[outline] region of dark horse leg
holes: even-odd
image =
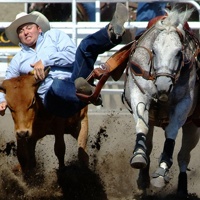
[[[178,162],[180,171],[178,179],[178,183],[177,194],[185,196],[187,196],[188,193],[187,188],[187,173],[186,173],[188,165],[190,161],[191,156],[190,152],[195,148],[199,140],[200,134],[200,128],[198,128],[195,124],[191,122],[191,123],[184,125],[182,129],[183,136],[182,137],[182,143],[181,148],[178,154]]]

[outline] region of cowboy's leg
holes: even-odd
[[[114,56],[117,52],[111,57],[109,59],[105,64],[103,68],[97,68],[93,70],[94,64],[98,55],[104,52],[109,50],[113,47],[120,43],[122,39],[122,35],[123,35],[125,31],[124,24],[128,18],[128,11],[125,5],[117,2],[116,10],[110,23],[107,27],[90,36],[89,35],[90,40],[88,44],[87,37],[81,44],[88,50],[84,52],[80,50],[82,46],[78,49],[77,56],[80,52],[83,57],[78,57],[82,63],[78,62],[75,63],[74,71],[72,76],[72,80],[75,81],[76,93],[81,100],[85,102],[90,102],[96,105],[101,105],[101,100],[99,96],[101,89],[111,74],[111,72],[120,67],[120,63],[125,62],[120,58],[124,58],[124,55],[120,55],[123,51],[117,56]],[[99,79],[98,85],[97,85],[96,89],[90,85],[93,78]],[[92,57],[85,57],[89,55]]]
[[[52,84],[45,96],[44,103],[45,107],[52,113],[58,116],[63,117],[69,117],[80,111],[84,107],[89,103],[85,103],[78,98],[76,94],[76,90],[74,82],[76,78],[81,77],[85,78],[90,74],[93,69],[94,64],[98,55],[99,54],[109,50],[116,45],[121,42],[121,37],[124,31],[123,24],[128,19],[119,18],[121,14],[125,15],[126,8],[123,4],[119,4],[116,10],[118,14],[117,16],[115,11],[115,17],[108,26],[89,36],[84,39],[79,46],[78,51],[77,49],[74,65],[74,70],[71,79],[69,80],[54,79]]]
[[[112,43],[109,37],[108,32],[108,26],[105,26],[107,27],[101,29],[95,33],[91,35],[88,36],[82,40],[76,52],[76,55],[74,64],[73,68],[72,77],[71,76],[72,81],[79,77],[88,78],[86,77],[90,74],[94,67],[94,65],[99,54],[104,53],[104,52],[109,50],[118,44]],[[118,39],[119,43],[121,42],[121,39]]]
[[[107,27],[101,29],[95,33],[88,36],[84,39],[82,41],[79,46],[77,50],[74,64],[74,68],[71,79],[72,81],[76,81],[74,80],[79,77],[87,78],[87,77],[92,71],[98,55],[110,50],[112,48],[122,42],[122,35],[124,34],[125,30],[123,26],[126,21],[127,21],[128,17],[128,11],[125,5],[120,3],[118,3],[112,20],[109,25],[105,26]]]

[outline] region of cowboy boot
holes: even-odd
[[[108,33],[110,37],[110,40],[115,44],[119,44],[119,42],[121,42],[123,36],[125,32],[124,23],[128,20],[129,14],[128,10],[125,5],[121,3],[117,3],[115,12],[111,21],[108,27]],[[119,39],[120,41],[118,41]]]
[[[77,94],[81,94],[82,95],[77,95],[82,101],[86,101],[87,103],[91,103],[96,106],[102,105],[102,100],[100,95],[99,94],[94,98],[89,98],[90,96],[94,94],[95,90],[95,87],[89,84],[87,80],[81,77],[80,77],[75,80],[75,86],[77,90]]]

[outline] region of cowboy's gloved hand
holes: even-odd
[[[34,69],[34,75],[36,80],[40,79],[38,80],[44,80],[45,76],[44,71],[44,66],[41,60],[37,61],[36,63],[32,64],[31,63],[31,67],[35,68]]]

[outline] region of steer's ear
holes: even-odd
[[[6,93],[6,90],[2,83],[0,83],[0,92],[5,93]]]

